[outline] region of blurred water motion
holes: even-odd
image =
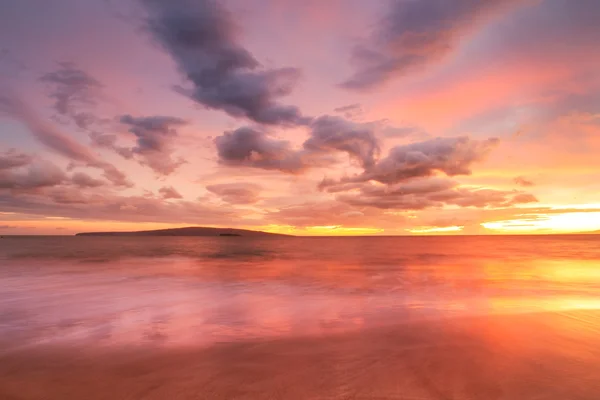
[[[600,396],[600,241],[594,236],[543,236],[535,237],[448,237],[350,238],[83,238],[79,237],[7,238],[0,242],[0,398],[21,399],[205,398],[210,399],[394,399],[597,400]]]
[[[40,343],[90,341],[100,345],[119,345],[150,342],[160,345],[206,345],[216,342],[288,335],[314,335],[395,324],[418,319],[444,318],[459,315],[476,315],[600,308],[600,241],[594,236],[541,236],[524,239],[520,237],[289,238],[89,238],[77,237],[9,238],[0,241],[2,317],[0,331],[11,347]]]

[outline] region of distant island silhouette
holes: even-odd
[[[274,236],[291,236],[288,235],[241,229],[204,227],[183,227],[185,228],[180,228],[140,231],[118,232],[89,232],[77,233],[76,236],[229,236],[261,237]]]

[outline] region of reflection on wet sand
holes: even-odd
[[[472,238],[301,239],[268,241],[179,238],[118,243],[113,240],[39,239],[33,242],[2,241],[0,251],[0,400],[68,399],[286,399],[553,400],[600,400],[600,279],[597,243],[588,238],[559,237],[531,238],[527,244],[516,238]]]
[[[21,270],[18,274],[0,270],[0,277],[5,284],[0,289],[0,355],[22,348],[65,343],[107,347],[134,345],[152,342],[164,347],[207,346],[218,342],[239,341],[290,336],[322,335],[388,326],[413,321],[462,316],[600,309],[600,301],[594,292],[582,285],[577,292],[568,285],[558,289],[546,283],[533,288],[520,275],[509,277],[489,274],[486,279],[475,277],[466,279],[455,271],[420,272],[428,284],[419,284],[416,270],[404,269],[401,289],[393,290],[395,284],[365,277],[362,288],[354,287],[354,280],[340,277],[337,287],[323,286],[324,277],[313,277],[304,284],[269,278],[265,272],[256,280],[239,274],[236,282],[184,276],[155,276],[149,266],[146,275],[136,275],[137,265],[132,262],[112,271],[73,273],[73,267],[63,262],[61,269],[41,273]],[[169,264],[172,270],[180,271],[188,268],[189,260],[173,261]],[[436,279],[426,278],[430,272]]]
[[[42,347],[2,356],[0,363],[0,398],[6,399],[210,399],[378,399],[461,400],[465,399],[558,400],[570,399],[597,400],[600,396],[600,311],[572,311],[567,313],[526,314],[514,316],[460,317],[436,321],[416,322],[390,327],[314,337],[245,341],[199,348],[190,347],[169,349],[148,343],[105,350],[67,344]]]

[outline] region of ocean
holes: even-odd
[[[533,316],[546,315],[568,317],[570,328],[549,338],[530,339],[529,346],[552,339],[546,350],[580,343],[586,355],[585,371],[591,382],[583,387],[581,377],[577,377],[578,394],[560,399],[599,398],[593,378],[600,376],[600,355],[590,340],[600,332],[596,310],[600,308],[600,236],[587,235],[541,236],[312,237],[5,237],[0,240],[0,360],[39,354],[49,350],[68,352],[76,348],[113,354],[142,349],[146,352],[210,351],[221,346],[246,346],[252,343],[284,343],[291,340],[313,340],[319,347],[336,337],[352,338],[354,345],[343,353],[356,357],[354,367],[339,358],[330,367],[368,371],[365,348],[374,332],[388,332],[384,344],[391,332],[408,332],[404,327],[417,326],[424,332],[417,347],[448,342],[450,328],[454,335],[467,333],[490,352],[499,344],[489,340],[490,325],[497,330],[527,329],[528,335],[538,329],[551,331],[559,319],[542,320]],[[332,383],[328,391],[303,395],[286,391],[306,384],[295,381],[278,388],[284,398],[318,398],[547,399],[559,391],[544,397],[490,395],[488,386],[496,379],[491,371],[488,381],[478,383],[486,395],[482,397],[455,389],[437,397],[430,391],[421,397],[394,397],[393,390],[378,397],[350,396],[355,379]],[[15,398],[10,374],[0,367],[0,398]],[[512,351],[513,361],[498,358],[508,370],[518,368],[518,355]],[[214,398],[263,398],[256,392],[234,395]],[[450,360],[430,361],[428,365],[434,373]],[[474,373],[466,371],[452,379],[462,382]],[[547,391],[554,387],[548,379],[537,382]],[[476,328],[465,328],[464,321],[480,321]],[[516,335],[525,352],[523,332]],[[59,393],[54,386],[48,386],[47,393]],[[551,368],[541,375],[553,377]],[[273,347],[270,357],[281,353]],[[229,377],[239,386],[235,373]],[[535,319],[537,328],[526,325]],[[428,386],[415,380],[415,387]],[[512,383],[524,379],[514,375]]]

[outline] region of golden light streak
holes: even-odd
[[[561,233],[590,232],[600,230],[600,212],[568,212],[570,213],[546,214],[531,214],[530,218],[515,219],[486,222],[480,223],[484,228],[502,232],[525,233],[530,232]]]
[[[272,224],[272,225],[250,228],[272,233],[278,233],[302,236],[354,236],[378,234],[384,231],[384,229],[367,227],[345,227],[341,225],[312,226],[304,227],[295,227],[291,225],[280,225]]]
[[[443,227],[427,226],[419,227],[407,229],[406,230],[412,233],[422,234],[425,233],[441,233],[458,232],[463,230],[464,226],[453,226]]]
[[[331,226],[313,226],[305,228],[306,234],[313,235],[330,235],[341,236],[364,235],[368,235],[380,233],[385,230],[380,228],[375,228],[355,227],[349,228],[338,225],[333,225]]]

